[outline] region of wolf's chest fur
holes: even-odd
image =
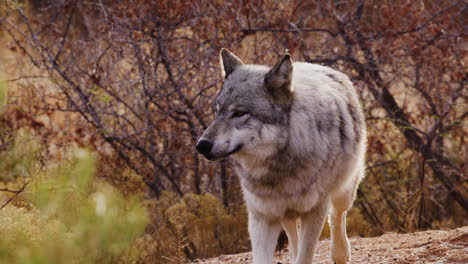
[[[282,150],[284,151],[268,158],[255,164],[249,163],[249,157],[241,157],[235,164],[236,171],[240,177],[245,199],[249,207],[253,210],[266,216],[275,217],[286,217],[303,213],[308,211],[318,203],[322,197],[321,193],[329,188],[326,180],[320,180],[319,175],[325,172],[324,166],[331,168],[328,163],[326,164],[319,159],[313,159],[296,156],[291,151]],[[326,173],[333,173],[332,169]],[[309,152],[309,156],[314,155]]]
[[[308,211],[318,203],[320,199],[320,186],[317,182],[315,175],[311,170],[311,168],[299,166],[295,168],[292,166],[290,172],[284,168],[275,171],[275,166],[267,167],[260,167],[256,169],[247,169],[238,164],[236,170],[241,180],[241,184],[246,202],[251,211],[273,218],[278,217],[282,218],[303,213]]]
[[[265,197],[278,196],[289,197],[303,194],[308,191],[307,189],[311,184],[315,183],[315,177],[309,172],[310,168],[310,164],[307,164],[298,158],[296,163],[293,157],[287,157],[287,153],[278,157],[273,157],[254,167],[249,167],[246,162],[241,162],[236,166],[236,170],[241,178],[243,187],[250,192],[260,197]]]

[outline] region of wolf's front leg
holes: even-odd
[[[286,232],[288,239],[288,248],[290,256],[290,262],[293,264],[295,263],[296,258],[298,251],[298,236],[297,219],[295,218],[283,218],[281,221],[283,228]]]
[[[299,249],[296,264],[311,264],[312,262],[316,247],[318,241],[327,215],[328,209],[328,203],[324,202],[323,203],[312,209],[308,212],[300,217]]]
[[[272,221],[271,219],[267,219],[261,215],[249,212],[249,222],[248,226],[252,245],[253,260],[253,264],[272,264],[274,252],[279,234],[281,230],[281,225],[279,221]]]

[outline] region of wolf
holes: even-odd
[[[331,231],[331,259],[336,264],[346,264],[350,258],[350,246],[346,231],[346,213],[352,206],[358,186],[364,176],[364,163],[366,144],[366,129],[364,117],[356,92],[350,80],[345,74],[327,67],[303,62],[292,62],[290,55],[286,54],[272,67],[243,63],[236,55],[223,48],[220,52],[220,62],[224,82],[213,103],[215,118],[199,139],[195,147],[207,160],[217,160],[231,156],[235,170],[239,176],[244,198],[248,209],[248,228],[251,240],[254,264],[271,264],[280,230],[284,229],[288,238],[291,263],[301,264],[312,263],[314,252],[327,215]]]

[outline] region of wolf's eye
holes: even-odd
[[[241,117],[247,114],[247,112],[243,111],[237,111],[232,114],[232,118],[236,118]]]

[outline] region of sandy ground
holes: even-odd
[[[357,237],[351,238],[352,258],[350,263],[361,264],[444,264],[449,263],[468,264],[468,226],[446,231],[437,230],[405,234],[388,233],[378,237],[370,238],[363,238]],[[196,260],[192,263],[203,264],[217,264],[240,263],[251,264],[251,252],[232,255],[224,255],[216,258],[204,260]],[[324,240],[319,242],[318,248],[314,258],[314,264],[329,264],[331,261],[329,256],[330,244],[330,240]],[[276,253],[274,264],[283,264],[290,263],[287,249]]]

